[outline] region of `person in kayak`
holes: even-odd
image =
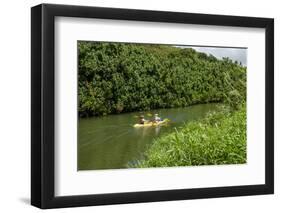
[[[158,115],[159,114],[154,114],[154,120],[152,121],[157,122],[163,121],[162,120]]]
[[[140,117],[139,124],[143,124],[147,121],[146,120],[142,114]]]

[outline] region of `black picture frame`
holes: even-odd
[[[274,19],[250,17],[216,15],[142,10],[119,9],[96,7],[74,6],[46,4],[42,4],[31,8],[31,204],[37,207],[45,209],[52,208],[114,204],[147,202],[177,200],[187,199],[208,198],[269,194],[274,193]],[[56,197],[54,194],[55,185],[54,154],[55,112],[54,57],[54,21],[57,16],[69,17],[92,18],[139,21],[170,23],[197,24],[204,25],[233,26],[241,27],[264,28],[266,33],[265,66],[266,111],[265,126],[265,184],[260,185],[230,186],[209,188],[185,189],[121,193],[65,196]]]

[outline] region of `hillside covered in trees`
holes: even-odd
[[[164,108],[184,107],[195,104],[213,102],[223,102],[236,109],[246,98],[246,67],[227,58],[220,60],[213,56],[198,52],[191,48],[182,48],[165,45],[136,44],[78,41],[79,64],[79,84],[78,88],[79,98],[79,117],[85,117],[145,110]]]

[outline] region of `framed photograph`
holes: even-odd
[[[98,205],[145,202],[267,194],[273,194],[274,188],[274,20],[270,18],[244,17],[171,12],[43,4],[31,8],[31,77],[31,108],[32,112],[31,157],[31,204],[40,208],[51,208]]]

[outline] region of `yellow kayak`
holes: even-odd
[[[169,119],[164,119],[163,121],[155,122],[148,122],[144,124],[135,124],[134,127],[147,127],[158,126],[167,124],[169,121]]]

